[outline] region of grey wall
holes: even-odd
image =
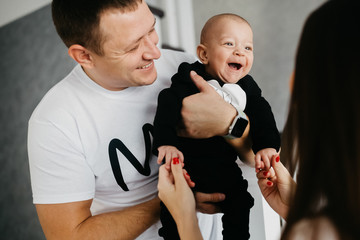
[[[296,50],[299,36],[301,32],[304,21],[311,11],[317,7],[326,0],[229,0],[220,1],[216,0],[194,0],[194,16],[197,44],[199,41],[199,35],[202,27],[208,18],[219,13],[229,12],[239,14],[249,21],[253,29],[254,35],[254,64],[250,73],[263,91],[263,94],[272,107],[277,123],[279,130],[282,131],[287,115],[287,106],[289,98],[289,94],[288,83],[290,74],[293,69]]]
[[[27,122],[34,108],[48,89],[68,73],[74,64],[67,55],[65,47],[58,37],[52,24],[49,5],[27,16],[0,28],[0,113],[0,179],[1,183],[0,204],[0,227],[1,239],[45,239],[42,233],[32,201],[26,146]]]
[[[26,146],[27,122],[33,110],[47,90],[68,73],[75,63],[68,57],[65,47],[57,36],[52,24],[50,13],[50,7],[47,6],[27,16],[0,28],[0,120],[0,176],[1,180],[0,209],[0,227],[1,239],[44,239],[32,201]],[[255,34],[255,62],[251,73],[259,84],[273,108],[280,130],[283,126],[287,109],[288,93],[288,78],[292,70],[295,51],[303,23],[307,14],[325,0],[260,0],[223,1],[213,0],[194,0],[196,30],[198,34],[202,26],[209,17],[219,12],[233,12],[241,15],[248,19],[252,26]]]

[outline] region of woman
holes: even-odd
[[[327,2],[311,14],[305,24],[298,49],[289,115],[283,134],[281,159],[285,160],[291,173],[297,172],[297,184],[293,181],[287,169],[274,156],[271,170],[257,173],[259,186],[269,205],[285,219],[287,223],[281,239],[359,239],[360,233],[360,75],[360,19],[357,15],[360,9],[360,2],[335,0]],[[172,165],[172,173],[161,168],[159,184],[159,196],[167,204],[178,224],[178,228],[185,225],[196,224],[194,204],[190,206],[181,205],[183,198],[193,198],[185,189],[186,181],[182,181],[181,166]],[[185,230],[183,239],[201,239],[201,235]]]
[[[359,239],[360,215],[360,96],[360,58],[360,21],[357,15],[360,7],[359,1],[329,1],[312,14],[308,19],[303,30],[296,60],[296,68],[289,114],[283,137],[284,144],[281,158],[287,161],[291,173],[298,166],[296,191],[289,201],[289,211],[286,217],[287,223],[283,235],[283,239],[292,239],[295,230],[304,228],[308,230],[300,233],[307,239],[330,239],[325,237],[326,229],[336,230],[337,239]],[[270,191],[278,188],[276,180],[266,189],[268,183],[263,180],[261,174],[258,174],[259,184],[265,197]],[[274,198],[266,198],[272,205]]]

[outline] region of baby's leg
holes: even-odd
[[[249,229],[249,222],[250,208],[254,205],[254,200],[245,188],[244,191],[238,194],[229,194],[231,193],[226,194],[226,199],[221,206],[224,214],[222,218],[223,226],[223,240],[234,239],[242,239],[240,240],[246,239],[246,240],[250,238]]]
[[[222,170],[222,176],[218,176],[222,178],[222,192],[224,192],[226,196],[225,201],[220,204],[221,209],[224,214],[222,218],[223,226],[223,239],[227,240],[230,239],[235,239],[246,240],[250,238],[249,229],[249,222],[250,210],[254,204],[254,200],[250,193],[247,190],[248,186],[248,182],[243,178],[241,169],[237,166],[228,166],[228,168]]]

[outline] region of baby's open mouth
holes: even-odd
[[[238,63],[230,63],[228,64],[230,68],[238,70],[242,67],[242,65]]]

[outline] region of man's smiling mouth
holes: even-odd
[[[145,69],[150,67],[153,63],[154,62],[150,62],[149,64],[136,68],[139,69]]]

